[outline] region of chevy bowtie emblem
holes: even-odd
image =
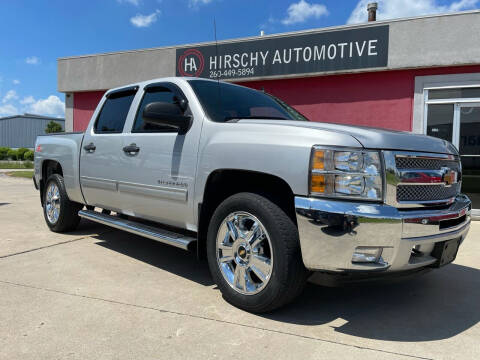
[[[458,180],[458,175],[457,171],[455,171],[449,168],[442,168],[443,172],[442,181],[447,185],[449,185],[456,184]]]

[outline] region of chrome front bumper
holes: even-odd
[[[469,229],[470,223],[471,202],[466,195],[459,195],[447,209],[402,210],[388,205],[302,197],[295,197],[295,206],[303,260],[306,267],[310,270],[340,272],[369,271],[405,271],[432,265],[438,261],[431,254],[435,243],[452,239],[464,239]],[[352,263],[352,257],[357,247],[383,247],[381,259],[375,263]],[[415,255],[412,250],[415,246],[417,250]]]

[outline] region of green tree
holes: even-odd
[[[17,150],[17,159],[20,160],[24,160],[24,154],[30,150],[26,148],[20,148],[18,149]]]
[[[26,161],[33,161],[34,159],[34,152],[30,150],[28,150],[28,151],[24,153],[23,158]]]
[[[7,155],[9,150],[11,149],[7,147],[0,147],[0,160],[4,160],[7,159],[8,155]]]
[[[63,132],[63,130],[62,126],[58,123],[52,120],[47,125],[47,126],[45,130],[46,133],[54,133]]]
[[[17,151],[12,149],[9,149],[7,154],[8,155],[6,156],[12,160],[17,160]]]

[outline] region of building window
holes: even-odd
[[[428,91],[428,100],[437,99],[480,99],[480,87],[468,87],[466,88],[456,88],[436,89],[432,89]]]
[[[429,88],[424,90],[425,105],[424,122],[424,132],[428,135],[440,138],[451,142],[458,148],[462,164],[463,173],[462,182],[462,192],[466,193],[472,200],[473,208],[480,209],[480,87],[471,86],[454,88],[450,87],[440,88]]]
[[[428,107],[428,112],[427,116],[428,120],[426,132],[428,135],[440,138],[452,142],[453,140],[453,126],[454,104],[433,104]]]

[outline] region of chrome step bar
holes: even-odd
[[[187,236],[159,228],[157,228],[133,221],[122,219],[116,216],[109,215],[89,210],[82,210],[77,214],[83,218],[99,223],[118,229],[151,239],[186,250],[189,250],[192,243],[196,242],[195,238]]]

